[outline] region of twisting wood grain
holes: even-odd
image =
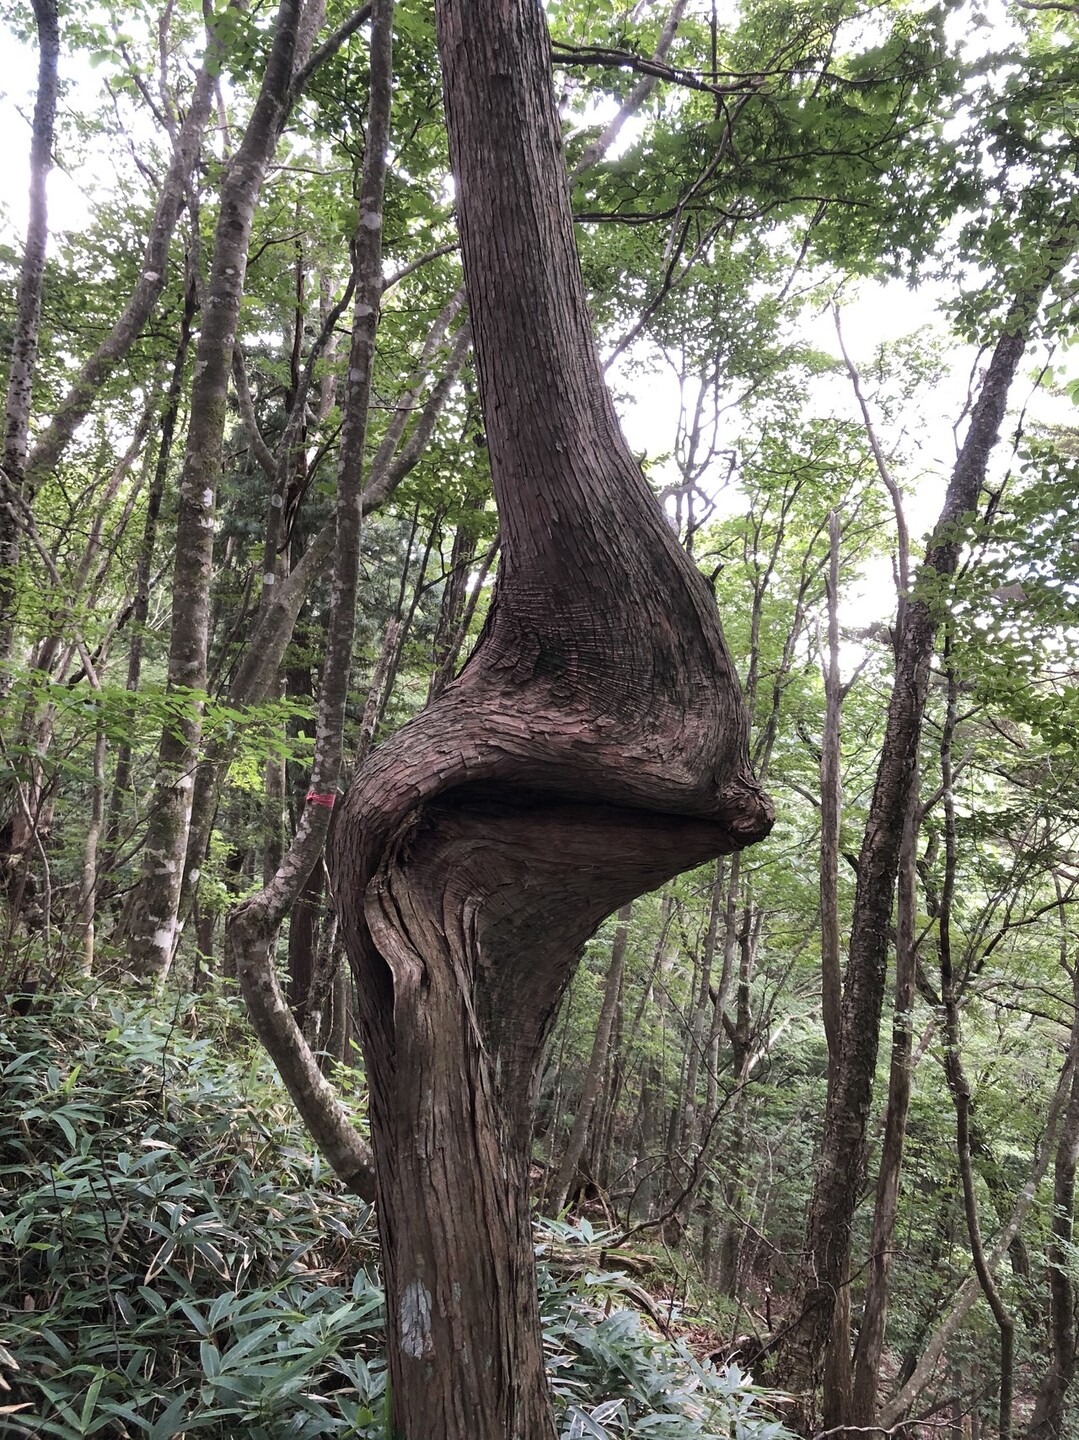
[[[501,575],[483,634],[465,670],[424,713],[372,755],[345,802],[336,835],[335,887],[346,941],[359,980],[386,1283],[394,1428],[410,1440],[548,1440],[554,1433],[545,1389],[533,1265],[528,1186],[530,1103],[537,1059],[581,946],[605,914],[686,867],[760,839],[771,827],[771,808],[750,774],[742,699],[708,588],[678,544],[622,438],[599,368],[575,247],[542,9],[537,0],[441,0],[437,15],[463,257],[502,541]]]

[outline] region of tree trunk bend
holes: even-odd
[[[442,0],[436,11],[465,269],[503,545],[501,574],[486,626],[464,671],[429,708],[372,755],[343,803],[335,844],[335,890],[348,950],[358,976],[385,1270],[394,1426],[404,1437],[553,1437],[543,1373],[529,1214],[529,1114],[538,1055],[583,943],[607,913],[682,870],[767,835],[773,812],[749,770],[744,706],[708,588],[680,547],[621,437],[594,348],[574,242],[542,11],[536,0]]]

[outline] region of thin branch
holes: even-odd
[[[405,265],[386,280],[383,285],[383,296],[392,287],[411,274],[434,260],[453,253],[459,249],[459,242],[454,240],[431,250]]]
[[[326,61],[332,58],[340,49],[344,43],[370,19],[372,11],[372,4],[364,4],[314,51],[307,62],[293,78],[291,85],[291,95],[294,100],[301,94],[315,71]]]
[[[637,112],[655,89],[659,76],[650,73],[639,82],[599,137],[587,146],[570,175],[571,182],[598,161],[607,151],[614,142],[627,120]],[[674,39],[688,0],[676,0],[669,13],[652,56],[652,64],[661,64]]]
[[[559,64],[569,66],[590,66],[626,69],[691,89],[725,97],[734,94],[755,93],[764,83],[763,77],[755,74],[733,78],[730,84],[722,85],[706,80],[698,73],[627,51],[590,46],[574,46],[562,42],[552,41],[552,59]]]
[[[241,417],[250,448],[260,467],[272,483],[276,481],[277,469],[276,462],[263,437],[256,416],[242,348],[238,340],[234,345],[232,366],[234,383]]]
[[[833,316],[838,341],[843,359],[851,380],[853,390],[862,415],[866,432],[878,471],[892,501],[896,521],[900,599],[900,620],[909,590],[909,534],[904,511],[901,491],[892,474],[875,429],[870,411],[861,387],[860,375],[849,355],[844,342],[839,305],[833,305]]]

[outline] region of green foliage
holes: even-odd
[[[789,1440],[789,1431],[767,1413],[768,1402],[777,1398],[754,1386],[733,1364],[721,1370],[695,1360],[683,1344],[660,1340],[645,1328],[636,1309],[612,1308],[625,1288],[626,1276],[619,1272],[587,1272],[582,1280],[560,1281],[542,1261],[544,1246],[540,1245],[540,1290],[548,1368],[562,1421],[562,1440],[645,1440],[645,1436],[676,1440],[691,1436],[711,1440]],[[573,1226],[545,1220],[542,1227],[564,1246],[602,1244],[605,1239],[584,1220]],[[582,1296],[600,1289],[607,1295],[602,1308],[584,1302]]]
[[[1076,196],[1077,22],[1064,9],[897,0],[870,9],[847,0],[753,0],[734,11],[689,5],[667,59],[682,75],[658,83],[608,155],[573,180],[582,265],[603,344],[640,332],[618,363],[625,397],[650,411],[644,468],[658,489],[693,491],[694,555],[713,588],[750,704],[754,754],[779,811],[771,838],[727,868],[707,975],[711,866],[635,903],[619,1007],[582,1169],[585,1203],[652,1220],[689,1188],[670,1224],[650,1233],[667,1280],[737,1327],[779,1330],[815,1165],[828,1071],[819,999],[819,779],[828,511],[840,513],[841,672],[856,682],[843,703],[840,910],[846,924],[893,673],[887,602],[849,597],[891,567],[894,516],[841,369],[801,322],[865,276],[927,281],[953,328],[918,332],[857,359],[880,440],[903,493],[941,483],[935,397],[954,382],[956,336],[991,345],[1018,292],[1035,280]],[[271,485],[231,411],[216,509],[210,693],[166,692],[162,671],[186,404],[182,399],[151,565],[151,611],[140,631],[127,619],[187,261],[207,273],[224,164],[251,107],[276,7],[138,1],[119,7],[64,0],[64,75],[55,158],[83,187],[91,212],[50,244],[32,421],[37,436],[131,294],[170,145],[162,107],[185,113],[209,18],[220,47],[223,103],[199,161],[199,203],[180,220],[161,304],[32,503],[61,585],[25,543],[17,572],[19,672],[0,722],[7,769],[32,802],[41,840],[21,860],[50,884],[51,937],[20,927],[8,889],[13,974],[49,982],[76,946],[97,734],[107,739],[96,952],[111,961],[160,736],[205,706],[204,736],[229,748],[229,777],[197,896],[202,921],[252,883],[283,817],[260,806],[266,761],[289,761],[288,793],[302,794],[331,574],[317,575],[284,665],[285,699],[246,709],[221,700],[247,643],[262,573]],[[7,1022],[0,1048],[0,1374],[12,1387],[11,1434],[382,1435],[383,1379],[373,1239],[313,1160],[279,1091],[252,1061],[246,1035],[205,1000],[167,1020],[99,992],[39,1020]],[[931,590],[960,684],[953,945],[963,980],[964,1049],[984,1148],[975,1159],[987,1239],[1026,1180],[1068,1024],[1079,784],[1075,764],[1078,476],[1074,433],[1037,433],[1028,416],[1010,475],[953,529],[963,555],[957,583]],[[254,218],[240,329],[256,422],[274,453],[315,335],[346,287],[369,100],[366,26],[317,71],[295,106]],[[362,592],[346,741],[356,734],[389,621],[405,622],[378,738],[423,707],[456,533],[483,555],[497,527],[475,375],[467,364],[417,465],[363,531]],[[426,336],[461,282],[431,6],[399,6],[395,17],[395,107],[384,225],[388,285],[381,300],[369,453],[402,415],[406,442],[466,313],[460,313],[417,378]],[[542,1278],[548,1354],[566,1436],[769,1435],[751,1388],[657,1342],[628,1308],[630,1288],[600,1263],[583,1281]],[[919,1039],[893,1275],[888,1366],[914,1355],[970,1266],[932,999],[944,857],[939,810],[942,676],[937,662],[919,763],[926,814],[918,845]],[[284,570],[332,512],[348,348],[348,308],[314,368],[300,462],[287,483]],[[591,1052],[610,954],[611,923],[590,942],[555,1031],[540,1097],[543,1160],[558,1163]],[[573,164],[642,78],[629,67],[557,63],[566,155]],[[648,56],[657,44],[664,7],[550,0],[555,40]],[[1032,1278],[999,1277],[1014,1308],[1026,1390],[1046,1347],[1037,1311],[1049,1210],[1041,1193],[1024,1222]],[[1075,273],[1065,270],[1036,322],[1061,344],[1051,382],[1074,401]],[[954,1338],[954,1360],[987,1384],[996,1342],[984,1310]],[[20,253],[0,246],[0,351],[10,350]],[[35,42],[29,3],[0,6],[28,62]],[[150,405],[144,449],[110,489],[140,411]],[[92,692],[69,645],[76,626],[103,680]],[[868,1246],[868,1203],[856,1218],[855,1310]],[[658,395],[667,370],[682,414],[667,425]],[[131,745],[129,778],[111,794],[112,761]],[[137,639],[143,668],[136,693],[123,680]],[[21,663],[55,635],[51,669]],[[351,13],[347,0],[328,0],[327,30]],[[490,576],[471,623],[476,635],[491,593]],[[874,1115],[886,1086],[883,1044]]]
[[[135,1437],[164,1440],[181,1433],[277,1440],[324,1436],[379,1440],[386,1434],[381,1292],[375,1273],[376,1245],[369,1211],[341,1192],[310,1151],[290,1106],[230,1006],[208,999],[183,1001],[170,1017],[142,1001],[125,1003],[88,992],[54,997],[48,1010],[28,1018],[9,1017],[0,1033],[0,1369],[11,1435]],[[541,1266],[545,1338],[553,1388],[567,1436],[781,1439],[783,1430],[759,1409],[763,1398],[734,1368],[719,1373],[647,1331],[631,1310],[603,1313],[596,1297],[617,1294],[623,1276],[602,1273],[562,1283]],[[562,1226],[560,1238],[592,1242],[592,1232]]]
[[[124,1008],[89,995],[59,999],[47,1017],[8,1021],[0,1038],[2,1220],[0,1224],[0,1347],[23,1433],[69,1437],[87,1435],[168,1437],[185,1430],[221,1436],[377,1435],[383,1380],[379,1351],[382,1298],[373,1275],[374,1242],[365,1211],[337,1190],[305,1147],[284,1096],[267,1079],[234,1017],[207,1004],[162,1019],[147,1007]]]

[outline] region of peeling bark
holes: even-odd
[[[574,243],[542,10],[536,0],[441,0],[437,17],[466,278],[503,547],[500,583],[483,634],[465,669],[426,711],[371,755],[343,805],[335,842],[335,892],[358,987],[369,1086],[387,1306],[393,1426],[411,1440],[547,1440],[554,1435],[543,1370],[529,1210],[528,1169],[533,1078],[544,1040],[583,943],[606,914],[682,869],[759,840],[770,829],[771,809],[749,772],[745,710],[707,586],[679,546],[622,438],[600,373]]]

